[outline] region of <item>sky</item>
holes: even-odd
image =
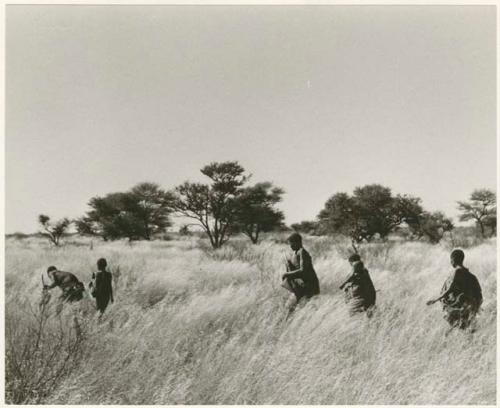
[[[153,181],[168,190],[186,180],[204,181],[199,169],[212,161],[238,160],[252,176],[251,182],[271,181],[287,191],[280,206],[288,223],[314,219],[328,198],[336,192],[351,192],[355,187],[377,182],[391,188],[393,192],[420,196],[426,209],[457,217],[456,201],[466,199],[475,188],[496,189],[496,28],[495,6],[45,6],[7,5],[6,10],[6,233],[37,231],[37,214],[44,213],[54,218],[82,216],[91,197],[128,189],[141,181]]]

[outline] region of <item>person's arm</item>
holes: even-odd
[[[44,288],[45,289],[49,290],[52,289],[57,286],[57,282],[54,281],[53,283],[49,285],[45,285]]]
[[[426,302],[426,305],[431,305],[439,301],[448,296],[451,292],[451,290],[449,289],[446,291],[441,295],[437,298],[436,299],[432,299]]]
[[[441,300],[449,295],[453,290],[455,286],[455,281],[456,275],[454,275],[451,284],[450,284],[448,289],[443,292],[438,298],[434,299],[432,299],[426,302],[426,305],[431,305]]]
[[[356,277],[355,274],[355,272],[354,272],[340,285],[339,289],[341,290],[349,283],[354,281]]]
[[[110,284],[109,282],[110,288],[110,299],[113,304],[114,302],[113,292],[112,281],[112,276],[110,273],[109,281],[110,279]]]
[[[478,277],[474,277],[477,288],[478,302],[478,306],[481,306],[483,301],[482,289],[477,278]]]
[[[347,285],[349,283],[353,283],[362,279],[362,277],[365,272],[364,265],[360,262],[356,263],[358,264],[353,265],[353,271],[352,273],[347,279],[339,288],[342,290],[346,284]]]
[[[306,260],[303,252],[302,250],[299,254],[299,268],[288,272],[283,275],[282,278],[285,279],[291,279],[302,278],[304,274],[306,264],[307,260]]]
[[[288,259],[286,255],[283,255],[283,260],[285,267],[286,272],[289,272],[291,268],[291,263],[289,259]]]
[[[59,283],[57,279],[55,274],[53,274],[53,278],[51,278],[52,282],[50,285],[44,285],[44,289],[48,290],[52,289],[57,286],[58,286]]]
[[[95,285],[94,289],[96,293],[97,293],[102,290],[102,273],[97,273],[95,277]]]

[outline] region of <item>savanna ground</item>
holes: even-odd
[[[269,236],[257,246],[237,238],[215,253],[206,246],[206,241],[195,237],[153,242],[94,242],[92,248],[85,239],[69,239],[63,248],[52,248],[43,240],[32,238],[6,241],[5,311],[6,325],[6,402],[67,404],[496,404],[496,239],[466,249],[465,265],[478,277],[483,289],[484,303],[475,334],[454,331],[445,337],[448,328],[439,305],[425,306],[425,301],[438,294],[443,282],[451,271],[449,252],[453,245],[449,242],[433,245],[417,242],[394,242],[364,245],[360,251],[377,289],[377,309],[372,318],[348,316],[339,285],[350,271],[346,259],[349,249],[347,242],[332,238],[306,237],[304,245],[311,253],[321,285],[321,295],[297,310],[292,318],[285,322],[287,292],[279,286],[279,276],[283,273],[282,256],[288,248],[281,238]],[[66,305],[58,316],[54,313],[59,289],[54,289],[47,310],[40,312],[41,274],[50,264],[72,272],[87,284],[98,257],[106,257],[114,277],[115,301],[99,324],[91,298],[87,298],[76,304]]]

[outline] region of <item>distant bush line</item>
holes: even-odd
[[[334,193],[326,202],[315,220],[296,223],[288,227],[284,223],[284,214],[276,207],[282,200],[285,191],[268,181],[249,185],[250,176],[237,161],[212,162],[199,170],[208,179],[207,183],[196,183],[187,181],[170,190],[164,190],[158,184],[149,182],[139,183],[128,191],[110,193],[102,197],[94,196],[88,202],[89,210],[79,218],[71,220],[66,218],[53,222],[46,214],[39,214],[38,222],[42,229],[39,234],[58,247],[72,224],[79,235],[99,237],[104,240],[128,239],[129,241],[165,238],[168,228],[172,226],[171,215],[180,215],[191,222],[181,226],[178,232],[183,237],[194,233],[191,227],[195,226],[202,231],[214,249],[220,248],[234,235],[243,234],[255,244],[265,232],[292,230],[313,235],[341,235],[349,238],[355,251],[360,243],[386,239],[391,234],[398,234],[408,240],[426,240],[431,243],[439,243],[446,233],[451,234],[455,227],[453,221],[440,211],[431,212],[424,209],[420,198],[406,194],[393,194],[390,188],[375,183],[355,188],[352,194],[341,192]],[[460,214],[459,221],[473,221],[481,238],[496,236],[496,193],[486,189],[477,189],[472,192],[468,201],[457,201]],[[24,238],[24,233],[11,234],[15,238]]]

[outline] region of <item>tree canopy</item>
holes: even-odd
[[[301,233],[316,235],[320,232],[319,229],[319,223],[316,221],[310,221],[306,220],[301,222],[290,224],[290,228],[295,231]]]
[[[278,187],[274,187],[271,182],[262,182],[246,188],[242,189],[236,200],[235,227],[240,231],[249,237],[253,244],[258,242],[260,233],[271,231],[282,226],[284,218],[284,214],[273,206],[281,201],[284,190]]]
[[[245,174],[245,170],[236,160],[227,162],[213,162],[203,167],[200,172],[210,180],[207,184],[201,183],[185,182],[174,189],[173,194],[175,198],[173,202],[173,207],[175,211],[184,216],[195,220],[203,229],[207,235],[213,248],[220,248],[236,232],[241,232],[247,235],[254,243],[258,241],[259,234],[281,225],[284,215],[273,206],[281,200],[283,190],[268,182],[258,183],[252,187],[244,186],[250,176]]]
[[[337,193],[328,199],[318,216],[318,220],[321,230],[327,233],[338,233],[350,237],[354,245],[363,241],[370,241],[376,236],[385,238],[405,223],[417,237],[427,236],[433,242],[440,239],[438,231],[447,231],[453,228],[452,222],[441,213],[428,213],[423,210],[420,198],[407,195],[393,195],[390,188],[377,184],[372,184],[361,187],[356,187],[352,195],[343,192]]]
[[[453,230],[454,225],[451,219],[446,217],[442,212],[436,211],[438,212],[423,212],[417,220],[409,225],[411,232],[418,238],[426,237],[432,243],[438,243],[443,238],[445,233]]]
[[[41,227],[43,228],[42,235],[46,237],[50,242],[56,246],[59,246],[61,237],[66,233],[71,223],[71,222],[68,218],[64,218],[54,223],[50,222],[50,217],[44,214],[40,214],[38,217],[38,221]]]
[[[487,229],[489,229],[490,235],[496,235],[496,195],[493,191],[486,189],[479,189],[472,192],[468,201],[457,201],[458,208],[461,213],[459,220],[464,221],[474,220],[477,226],[479,227],[481,235],[484,239],[487,235]]]
[[[228,240],[233,231],[236,209],[236,198],[240,193],[241,188],[248,178],[243,167],[238,162],[230,161],[220,163],[214,162],[201,168],[201,173],[210,179],[209,184],[186,182],[176,187],[173,192],[174,199],[172,205],[174,210],[184,216],[195,220],[199,223],[207,235],[213,248],[219,248]]]
[[[171,194],[161,189],[157,184],[144,182],[137,185],[127,192],[110,193],[103,197],[92,197],[88,204],[90,208],[86,215],[75,221],[78,232],[84,234],[101,236],[105,239],[114,239],[127,238],[131,240],[150,240],[154,235],[165,232],[170,225],[169,217],[173,198]]]

